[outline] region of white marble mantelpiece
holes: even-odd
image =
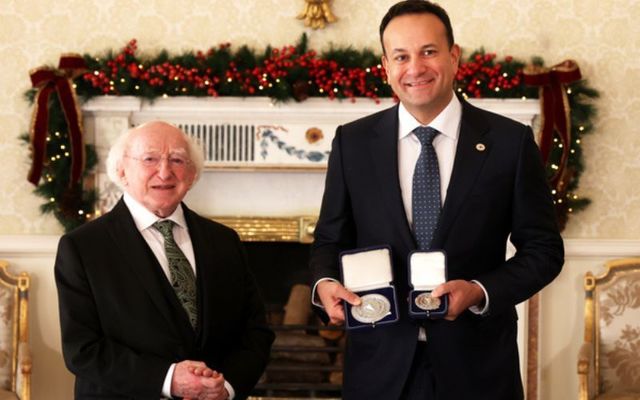
[[[200,138],[205,148],[206,168],[200,180],[185,199],[194,209],[205,215],[250,216],[277,216],[318,215],[323,190],[326,160],[335,129],[339,125],[387,108],[395,104],[392,99],[384,99],[377,103],[370,99],[358,99],[354,102],[312,98],[300,103],[291,102],[275,104],[268,98],[199,98],[186,97],[161,98],[151,102],[134,97],[105,96],[92,99],[82,107],[88,143],[95,143],[99,161],[96,179],[99,192],[101,212],[107,210],[119,196],[119,191],[106,179],[104,164],[108,150],[117,136],[131,126],[152,120],[160,119],[175,123],[191,134]],[[471,99],[472,104],[531,125],[540,112],[539,100],[503,99]],[[309,128],[321,132],[321,138],[311,144],[306,137]]]

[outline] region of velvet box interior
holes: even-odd
[[[383,246],[348,251],[340,254],[340,263],[343,283],[346,288],[360,296],[362,303],[358,306],[353,306],[345,301],[344,305],[345,311],[345,325],[347,329],[372,328],[379,325],[392,323],[398,321],[398,312],[395,288],[392,284],[393,279],[391,251],[389,247]]]
[[[437,298],[431,296],[431,292],[439,285],[446,282],[447,271],[446,260],[446,254],[442,251],[415,251],[410,254],[408,264],[410,285],[413,289],[409,292],[409,316],[415,319],[433,319],[442,318],[447,315],[448,307],[448,296],[446,295]]]

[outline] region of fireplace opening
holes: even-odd
[[[285,305],[287,301],[292,287],[297,284],[309,285],[310,276],[308,267],[310,244],[294,242],[281,242],[245,241],[244,245],[251,270],[260,288],[263,299],[268,306],[276,307]]]
[[[253,399],[341,398],[343,352],[345,339],[343,328],[324,326],[311,310],[308,264],[310,245],[305,243],[272,241],[245,241],[245,247],[249,264],[266,305],[268,323],[275,333],[276,337],[268,366],[252,394]]]

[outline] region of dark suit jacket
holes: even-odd
[[[559,272],[563,263],[563,244],[557,228],[552,200],[539,154],[530,128],[509,119],[478,109],[463,101],[462,121],[452,174],[433,247],[445,250],[448,258],[448,279],[479,280],[487,290],[490,301],[490,314],[482,317],[466,311],[454,321],[439,320],[426,322],[429,352],[434,371],[438,399],[517,399],[523,397],[518,360],[515,305],[527,299],[551,281]],[[407,316],[407,300],[408,289],[407,256],[416,246],[403,206],[398,175],[398,125],[397,106],[337,128],[330,157],[324,196],[310,263],[314,281],[324,277],[340,278],[337,263],[339,252],[348,249],[387,244],[393,249],[394,277],[401,314],[399,323],[350,332],[346,351],[343,395],[345,399],[398,399],[409,371],[417,342],[418,325]],[[506,244],[509,234],[518,252],[505,262]],[[475,146],[484,143],[485,151],[479,151]]]
[[[187,359],[204,361],[210,367],[223,373],[225,378],[234,388],[237,398],[244,398],[257,382],[267,362],[274,333],[266,328],[264,308],[253,279],[247,268],[243,248],[234,230],[199,216],[183,205],[185,217],[195,253],[198,297],[198,329],[194,332],[181,305],[154,255],[137,229],[126,205],[121,199],[111,212],[63,236],[59,242],[55,271],[59,300],[63,355],[68,368],[76,375],[75,394],[78,399],[110,398],[159,399],[169,364]]]

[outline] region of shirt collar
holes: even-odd
[[[454,93],[449,103],[431,122],[428,126],[437,130],[442,134],[454,140],[458,139],[459,129],[462,113],[462,106],[460,101]],[[401,102],[398,108],[399,125],[398,134],[400,140],[411,134],[414,129],[422,125],[405,107]]]
[[[125,191],[123,199],[131,214],[138,230],[142,231],[149,228],[156,222],[160,220],[171,220],[177,225],[183,228],[187,227],[183,209],[181,204],[179,204],[175,211],[169,216],[165,218],[161,218],[150,211]]]

